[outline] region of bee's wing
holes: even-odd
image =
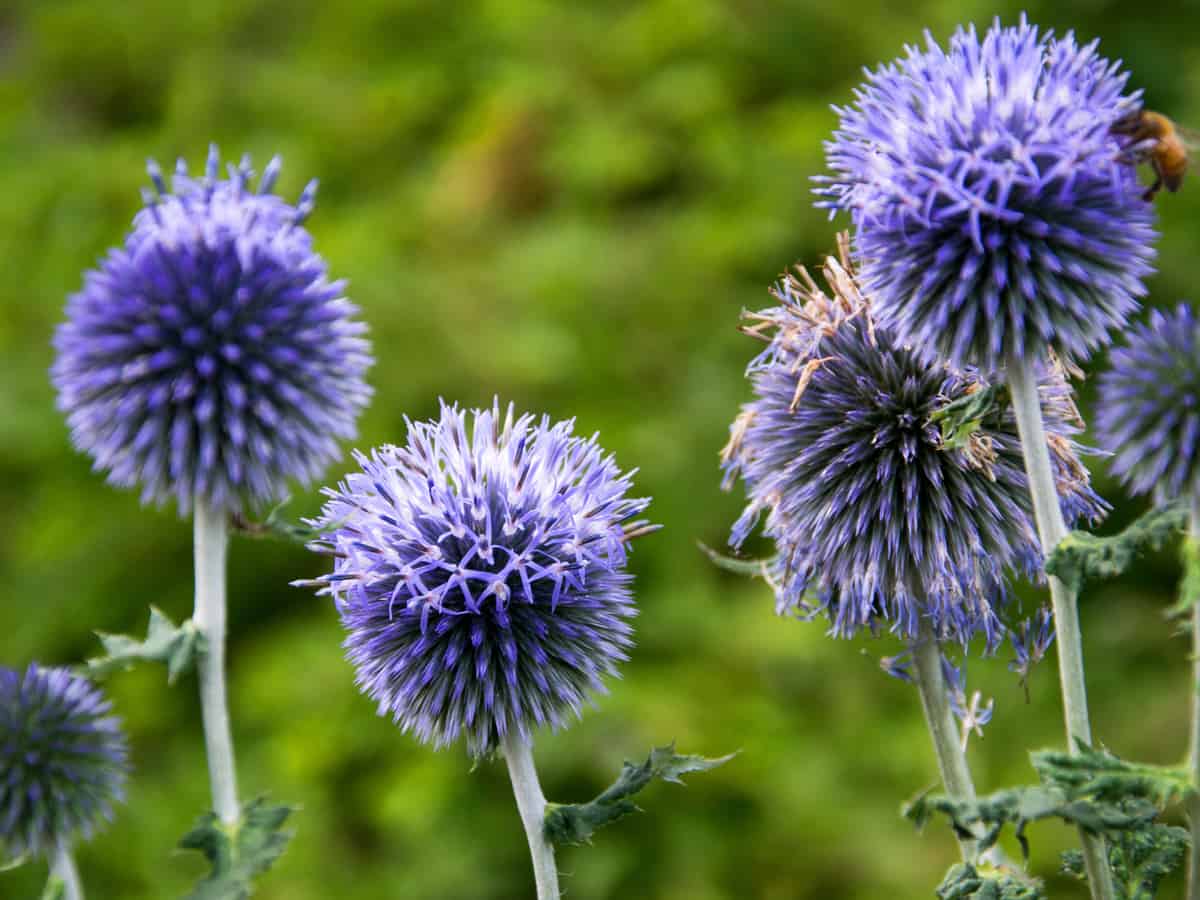
[[[1200,130],[1186,127],[1176,124],[1176,132],[1188,149],[1192,151],[1200,152]]]

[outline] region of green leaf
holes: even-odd
[[[65,900],[66,894],[66,888],[65,883],[61,878],[56,875],[51,874],[48,879],[41,895],[40,900]]]
[[[1190,613],[1200,600],[1200,540],[1189,535],[1184,541],[1182,548],[1182,556],[1184,575],[1179,587],[1179,599],[1168,611],[1170,615],[1184,615]]]
[[[204,645],[203,635],[190,619],[177,626],[161,611],[151,606],[146,639],[142,641],[126,635],[97,632],[106,656],[87,659],[84,674],[98,679],[115,671],[126,670],[142,660],[164,663],[168,671],[168,683],[173,684],[179,675],[191,668]]]
[[[267,517],[261,521],[252,521],[239,514],[233,516],[232,525],[235,530],[247,536],[257,538],[272,538],[307,545],[321,537],[323,533],[334,530],[339,523],[333,523],[325,528],[318,529],[303,523],[289,520],[282,515],[291,498],[285,498],[268,512]]]
[[[548,803],[544,821],[544,829],[547,840],[554,844],[587,844],[597,829],[640,809],[629,798],[657,779],[682,785],[681,776],[687,773],[713,769],[732,759],[737,753],[718,758],[676,754],[673,742],[670,746],[654,748],[644,763],[636,764],[626,761],[618,778],[612,785],[590,802],[582,804],[562,804]]]
[[[1189,774],[1184,768],[1149,765],[1125,761],[1105,750],[1092,748],[1080,742],[1078,753],[1073,755],[1060,751],[1043,750],[1031,754],[1032,763],[1043,783],[1059,788],[1074,799],[1082,798],[1113,804],[1126,800],[1144,800],[1159,808],[1191,795],[1194,791]]]
[[[1137,556],[1149,549],[1157,549],[1177,532],[1186,527],[1189,515],[1188,503],[1178,500],[1151,510],[1115,536],[1101,537],[1082,531],[1071,531],[1053,550],[1046,562],[1046,572],[1061,579],[1072,590],[1079,591],[1087,579],[1112,577],[1123,573]]]
[[[213,812],[205,813],[179,843],[180,848],[198,850],[204,854],[212,865],[212,871],[195,887],[185,900],[244,900],[252,894],[252,879],[266,871],[283,852],[292,835],[291,831],[282,831],[281,827],[292,811],[292,807],[266,805],[264,798],[258,798],[244,805],[239,822],[231,828],[223,824]]]
[[[941,450],[969,450],[972,436],[979,431],[986,419],[997,413],[1009,402],[1007,385],[999,384],[984,387],[948,403],[933,411],[929,417],[930,423],[940,425]]]
[[[1181,865],[1186,857],[1191,842],[1187,829],[1155,823],[1145,828],[1128,832],[1120,832],[1108,839],[1108,852],[1117,900],[1154,900],[1161,880]],[[1062,855],[1062,868],[1065,873],[1086,881],[1086,873],[1082,854],[1078,851],[1068,851]]]
[[[935,893],[939,900],[1046,900],[1041,882],[1007,866],[998,868],[983,864],[978,867],[969,863],[959,863],[952,867]]]
[[[764,559],[741,559],[725,555],[707,545],[701,541],[697,541],[698,548],[715,564],[720,568],[733,573],[746,576],[766,578],[770,568],[778,557],[772,557]]]

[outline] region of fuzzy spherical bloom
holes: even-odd
[[[884,624],[907,639],[915,638],[923,618],[940,639],[965,642],[982,633],[993,649],[1005,632],[1006,567],[1035,576],[1041,562],[1015,417],[1010,405],[990,408],[964,446],[948,446],[930,415],[945,405],[988,386],[980,374],[927,363],[877,323],[846,266],[831,258],[824,271],[834,296],[826,296],[802,269],[801,280],[786,278],[773,291],[780,305],[752,315],[743,330],[769,343],[748,369],[755,396],[732,426],[726,454],[726,487],[741,475],[750,501],[732,533],[731,544],[739,548],[765,514],[765,532],[779,552],[769,576],[776,590],[779,611],[828,616],[834,634],[845,637]],[[1040,386],[1061,505],[1068,520],[1101,516],[1104,503],[1093,493],[1070,436],[1079,429],[1070,390],[1059,372],[1046,370]]]
[[[945,50],[927,36],[926,48],[909,47],[905,57],[869,73],[852,106],[837,109],[841,125],[825,148],[832,175],[822,179],[820,206],[849,211],[856,230],[856,257],[878,321],[927,358],[996,372],[1011,356],[1040,358],[1047,346],[1067,361],[1084,360],[1136,311],[1154,255],[1153,207],[1142,198],[1129,148],[1109,128],[1139,106],[1138,94],[1124,94],[1127,75],[1096,52],[1097,41],[1081,47],[1071,33],[1059,40],[1022,20],[1018,27],[993,26],[980,41],[973,27],[956,33]]]
[[[109,703],[92,683],[62,668],[45,668],[32,664],[23,674],[0,666],[0,846],[11,856],[51,854],[59,843],[70,844],[77,836],[89,837],[101,820],[110,819],[114,803],[122,799],[128,767],[126,741]]]
[[[1200,324],[1192,307],[1181,303],[1174,312],[1152,311],[1148,324],[1138,324],[1129,330],[1127,344],[1112,351],[1110,358],[1111,368],[1100,376],[1096,431],[1100,445],[1113,454],[1112,470],[1136,493],[1145,494],[1156,490],[1168,500],[1200,492]]]
[[[441,747],[463,736],[472,755],[485,753],[514,731],[526,737],[538,725],[560,726],[626,657],[635,609],[625,566],[629,539],[652,528],[634,518],[650,501],[626,497],[632,482],[592,438],[573,436],[573,421],[555,423],[494,408],[465,414],[444,404],[437,421],[408,423],[408,444],[355,455],[361,467],[332,491],[317,526],[326,532],[325,547],[337,557],[334,572],[317,581],[335,598],[348,635],[345,644],[360,687],[407,732]]]
[[[220,180],[215,147],[203,178],[191,178],[181,160],[169,191],[155,163],[148,167],[154,186],[122,247],[112,249],[70,301],[54,342],[59,354],[51,372],[60,408],[67,414],[75,446],[91,455],[112,484],[141,487],[143,502],[175,499],[184,514],[196,499],[234,513],[284,498],[289,478],[311,483],[340,455],[338,440],[354,437],[356,418],[371,396],[363,375],[372,362],[363,324],[353,319],[357,309],[343,296],[344,282],[330,281],[303,222],[312,209],[316,182],[306,188],[295,207],[270,193],[281,165],[273,158],[256,189],[247,159]]]

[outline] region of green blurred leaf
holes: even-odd
[[[999,868],[983,865],[977,867],[969,863],[960,863],[951,867],[946,876],[935,892],[939,900],[1044,900],[1045,896],[1042,883],[1007,867]]]
[[[320,537],[324,531],[336,529],[338,523],[331,524],[328,529],[317,529],[307,524],[286,519],[283,515],[283,511],[291,501],[291,498],[285,498],[268,512],[266,518],[261,521],[252,521],[239,514],[232,517],[232,526],[236,531],[247,536],[258,538],[273,538],[306,545]]]
[[[168,671],[168,683],[173,684],[180,674],[188,670],[195,662],[197,654],[203,651],[204,639],[202,634],[190,619],[177,626],[163,613],[151,605],[146,638],[141,641],[126,635],[97,632],[106,655],[87,660],[84,673],[92,677],[101,678],[115,671],[127,670],[140,661],[150,661],[166,664]]]
[[[59,877],[53,874],[49,876],[42,894],[40,900],[65,900],[66,894],[66,887],[64,881]]]
[[[562,804],[548,803],[544,821],[544,828],[547,839],[555,844],[587,844],[596,830],[629,814],[639,811],[639,807],[629,799],[656,779],[682,785],[681,775],[691,772],[706,771],[717,767],[733,759],[736,753],[717,758],[676,754],[673,744],[653,749],[646,761],[639,765],[626,761],[616,781],[593,800],[584,804]]]
[[[1184,615],[1190,612],[1200,601],[1200,541],[1190,535],[1184,539],[1182,547],[1182,556],[1184,575],[1180,582],[1178,600],[1169,610],[1170,615]]]
[[[231,828],[224,825],[213,812],[205,813],[179,843],[180,848],[201,851],[212,865],[212,870],[188,895],[187,900],[244,900],[252,894],[252,880],[269,869],[284,851],[293,833],[280,829],[294,808],[285,806],[266,806],[264,798],[258,798],[244,805],[240,821]]]
[[[725,555],[707,545],[701,541],[697,541],[698,548],[716,565],[723,570],[745,576],[766,578],[770,567],[775,562],[776,556],[764,559],[741,559]]]
[[[1072,531],[1057,545],[1048,558],[1045,566],[1047,573],[1057,577],[1073,590],[1078,591],[1087,579],[1112,577],[1123,573],[1140,554],[1150,549],[1157,549],[1177,532],[1186,527],[1189,513],[1186,501],[1178,500],[1152,509],[1115,536],[1101,537],[1079,530]]]

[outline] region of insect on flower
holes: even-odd
[[[1180,126],[1163,114],[1142,108],[1135,111],[1115,122],[1110,129],[1113,134],[1127,137],[1131,140],[1125,157],[1135,162],[1150,164],[1157,178],[1142,197],[1149,202],[1164,186],[1172,194],[1180,189],[1189,164],[1189,151],[1200,147],[1200,134]]]

